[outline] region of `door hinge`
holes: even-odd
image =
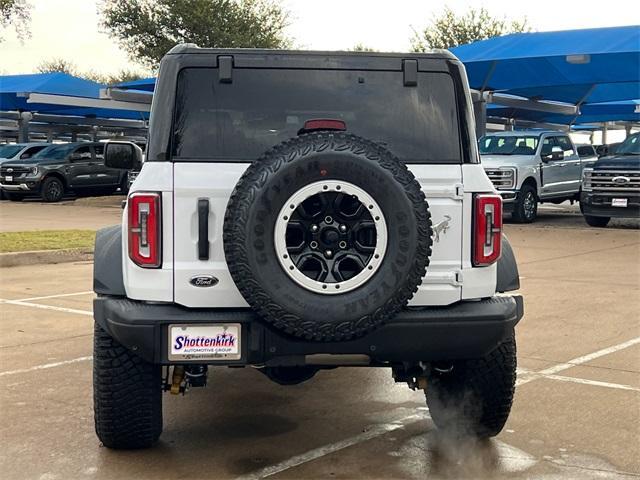
[[[461,184],[456,184],[455,187],[455,199],[463,199],[464,197],[464,186]]]
[[[455,285],[457,286],[461,286],[463,283],[463,272],[461,271],[456,271],[455,274]]]
[[[233,56],[226,55],[218,56],[218,79],[220,83],[232,83],[233,62],[234,60]]]

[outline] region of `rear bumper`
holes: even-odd
[[[381,365],[389,362],[450,360],[482,357],[498,345],[513,329],[523,315],[523,301],[521,296],[497,296],[486,300],[462,302],[446,307],[406,308],[394,318],[362,338],[343,342],[312,342],[294,338],[273,328],[262,321],[250,309],[189,309],[173,304],[152,304],[114,297],[101,297],[94,300],[94,318],[114,338],[147,361],[158,364],[178,363],[168,361],[168,326],[179,324],[214,324],[241,323],[241,359],[206,363],[224,365],[286,365],[312,363],[309,356],[321,354],[336,355],[367,355],[371,365]]]
[[[614,193],[608,194],[587,192],[581,192],[580,204],[581,210],[584,215],[599,217],[626,218],[640,218],[640,195],[636,194]],[[612,206],[612,198],[627,199],[627,207],[616,207]]]

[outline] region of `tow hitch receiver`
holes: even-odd
[[[174,365],[171,377],[171,381],[169,384],[169,374],[171,367],[167,367],[167,372],[164,383],[164,391],[169,390],[172,395],[176,395],[182,393],[183,395],[192,387],[202,387],[206,386],[208,369],[207,365]]]

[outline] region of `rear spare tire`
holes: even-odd
[[[224,251],[231,276],[249,305],[275,327],[295,336],[318,341],[346,340],[365,334],[398,312],[415,293],[425,273],[431,249],[431,222],[427,203],[419,184],[405,165],[386,149],[372,142],[350,134],[321,132],[305,134],[283,143],[267,152],[249,167],[237,184],[228,204],[224,224]]]

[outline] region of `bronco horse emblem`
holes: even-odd
[[[432,228],[435,242],[439,242],[440,238],[440,233],[445,234],[449,227],[449,222],[451,221],[451,217],[448,215],[444,215],[444,220],[436,224]]]

